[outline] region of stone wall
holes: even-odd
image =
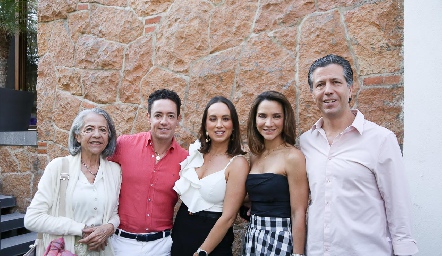
[[[177,135],[178,141],[186,148],[195,138],[204,106],[213,95],[223,95],[232,100],[238,111],[245,141],[245,128],[250,102],[262,91],[273,89],[285,93],[295,109],[298,135],[307,130],[320,116],[308,89],[307,76],[308,68],[315,59],[330,53],[338,54],[350,60],[355,72],[353,107],[360,109],[367,118],[394,131],[401,145],[403,140],[403,0],[302,0],[298,1],[278,0],[176,0],[139,1],[133,0],[73,0],[69,1],[39,0],[38,44],[40,60],[38,75],[38,132],[39,148],[28,152],[37,161],[16,167],[18,162],[30,159],[21,157],[27,149],[1,149],[0,153],[12,159],[10,165],[0,164],[4,193],[19,195],[22,209],[31,198],[42,171],[49,160],[67,154],[68,130],[73,119],[80,109],[99,106],[107,110],[116,121],[118,133],[134,133],[150,129],[146,119],[147,107],[147,96],[156,89],[167,87],[176,91],[183,99],[183,120]],[[23,177],[20,182],[11,180],[15,172]],[[23,187],[26,192],[17,193],[11,188]]]

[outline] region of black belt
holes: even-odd
[[[201,217],[216,219],[220,218],[222,214],[222,212],[218,212],[204,211],[198,211],[200,212],[193,213],[189,212],[189,215]]]
[[[136,234],[128,233],[120,229],[116,229],[115,234],[125,238],[134,239],[138,241],[146,242],[153,241],[170,236],[171,232],[170,230],[167,230],[159,232],[148,234]]]

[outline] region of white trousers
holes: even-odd
[[[159,239],[154,241],[144,242],[133,239],[121,237],[115,234],[111,236],[112,246],[114,250],[114,256],[119,256],[170,256],[171,247],[172,245],[172,240],[171,236]]]

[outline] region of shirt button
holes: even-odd
[[[149,197],[148,201],[150,202],[151,200]]]
[[[94,210],[97,210],[97,207],[95,207]]]
[[[150,215],[151,214],[147,214],[148,218]]]
[[[94,224],[92,224],[91,227],[94,227]]]
[[[152,155],[152,159],[154,156],[155,155]]]
[[[154,184],[151,184],[152,187]]]
[[[148,229],[150,228],[146,228],[146,231],[150,230]]]

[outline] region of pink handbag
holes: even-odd
[[[52,240],[46,249],[44,256],[76,256],[76,255],[69,251],[64,249],[65,245],[64,238],[62,237]]]

